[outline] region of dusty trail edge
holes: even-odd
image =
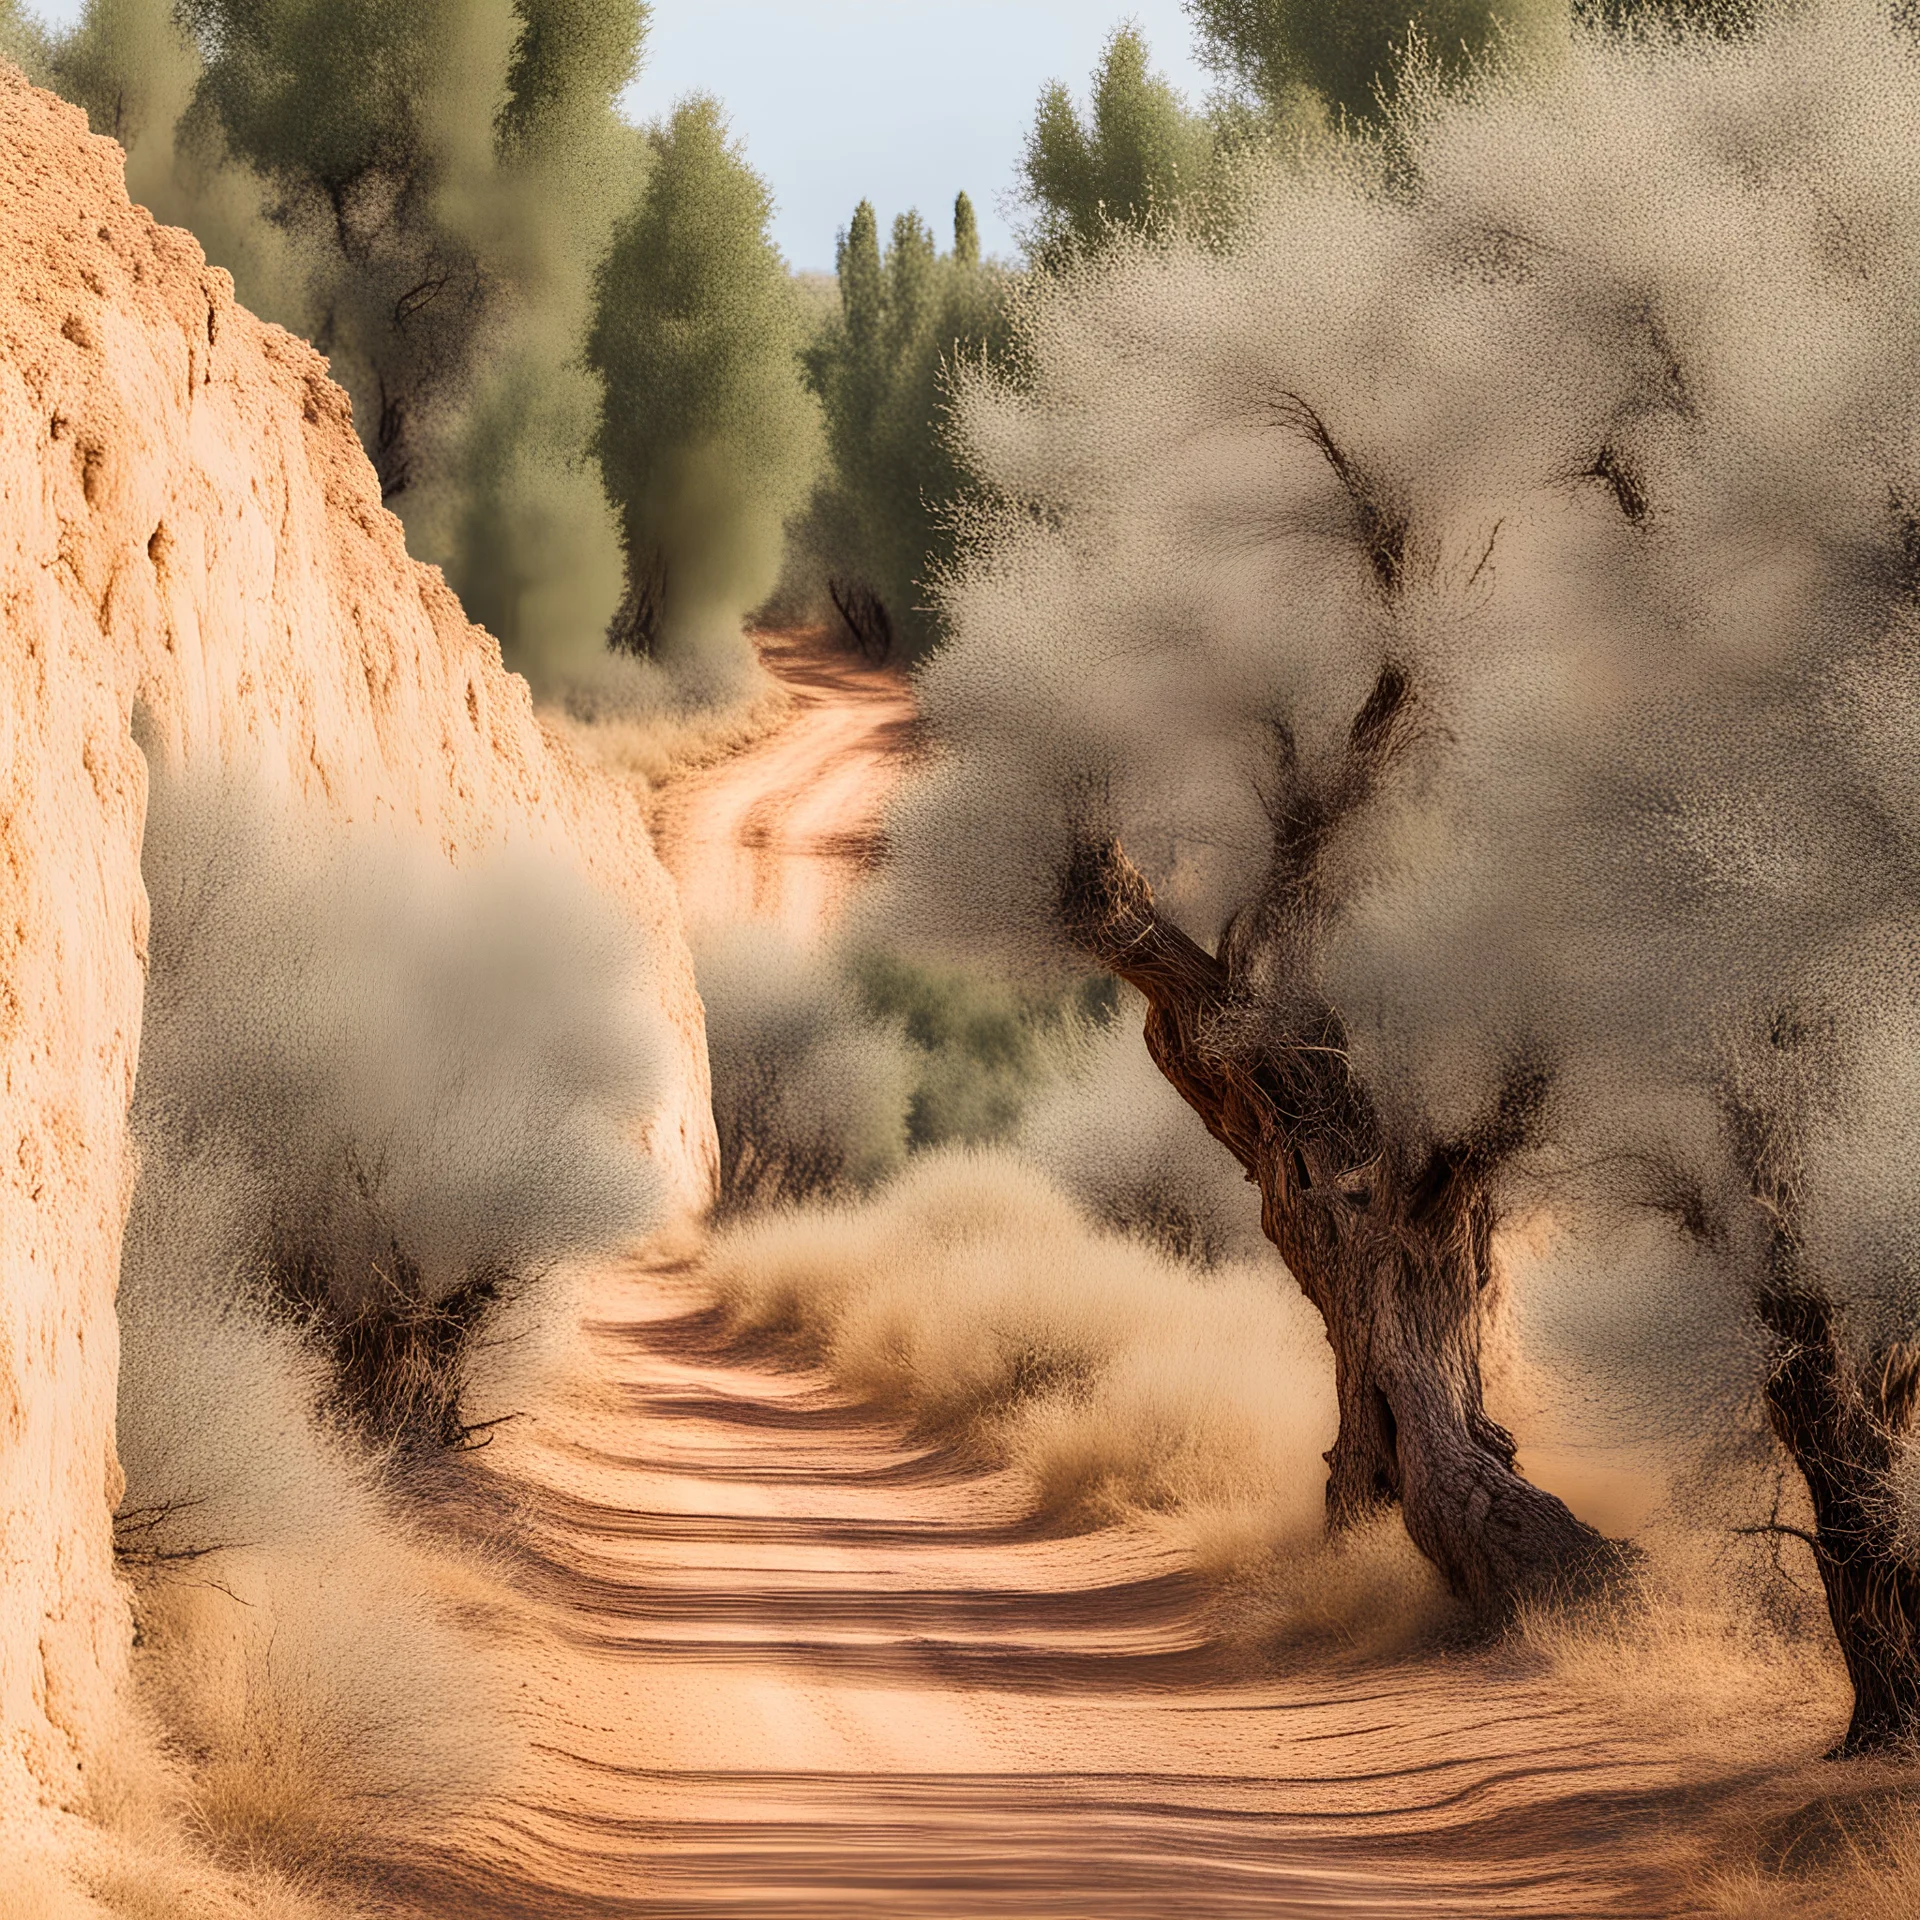
[[[1024,1521],[1022,1489],[1005,1475],[923,1446],[811,1375],[726,1350],[688,1258],[664,1254],[578,1277],[581,1333],[539,1404],[506,1428],[462,1485],[476,1535],[515,1521],[500,1588],[469,1600],[511,1674],[528,1743],[507,1804],[461,1821],[407,1893],[430,1911],[467,1916],[1025,1916],[1648,1916],[1687,1913],[1703,1847],[1738,1807],[1778,1798],[1780,1769],[1680,1767],[1660,1737],[1606,1721],[1497,1653],[1382,1664],[1309,1657],[1260,1662],[1217,1641],[1202,1585],[1142,1531],[1051,1537]],[[815,635],[769,643],[767,661],[796,691],[793,715],[770,737],[667,791],[661,845],[699,923],[746,911],[816,935],[873,856],[880,799],[913,746],[912,705],[903,679],[835,657]]]
[[[815,939],[828,927],[881,852],[880,819],[888,794],[910,761],[916,745],[915,711],[908,681],[897,669],[863,664],[818,629],[757,636],[761,659],[789,698],[784,720],[741,752],[663,782],[652,813],[655,845],[679,889],[689,933],[747,918],[773,922],[800,939]]]

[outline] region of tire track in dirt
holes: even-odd
[[[916,723],[910,685],[899,670],[862,664],[819,629],[757,636],[762,661],[790,698],[787,715],[775,729],[735,756],[664,781],[654,807],[656,847],[680,889],[683,913],[690,932],[744,918],[774,921],[804,940],[822,932],[881,853],[881,817],[887,796],[916,748]]]

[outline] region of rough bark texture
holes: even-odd
[[[1805,1480],[1816,1518],[1812,1546],[1833,1626],[1854,1691],[1854,1712],[1835,1757],[1920,1745],[1920,1567],[1902,1547],[1886,1481],[1896,1446],[1912,1423],[1920,1358],[1905,1346],[1875,1353],[1864,1368],[1855,1363],[1839,1333],[1835,1311],[1828,1301],[1808,1289],[1770,1289],[1760,1300],[1760,1317],[1779,1342],[1765,1394],[1770,1424]]]
[[[112,1300],[132,1174],[125,1121],[139,1043],[147,929],[139,862],[147,770],[129,729],[137,705],[156,751],[179,763],[246,760],[287,793],[343,822],[397,820],[459,859],[512,839],[576,858],[625,905],[652,963],[678,1058],[648,1142],[672,1188],[693,1207],[711,1195],[716,1167],[700,1008],[669,882],[652,856],[639,796],[582,766],[535,718],[528,691],[432,570],[413,565],[320,355],[242,311],[191,240],[127,203],[119,147],[88,135],[84,117],[0,66],[0,978],[0,1864],[15,1857],[21,1825],[85,1798],[93,1759],[112,1737],[130,1627],[111,1559],[117,1342]]]
[[[1748,1101],[1727,1101],[1728,1130],[1767,1228],[1766,1259],[1753,1308],[1775,1344],[1764,1396],[1770,1426],[1807,1486],[1816,1525],[1809,1537],[1832,1623],[1855,1694],[1850,1725],[1832,1757],[1920,1747],[1920,1566],[1902,1535],[1888,1477],[1920,1403],[1920,1351],[1902,1341],[1885,1344],[1861,1358],[1847,1338],[1843,1314],[1806,1266],[1800,1233],[1801,1169],[1794,1128]],[[1794,1023],[1786,1022],[1775,1037],[1784,1052],[1794,1045]]]
[[[1411,1159],[1381,1138],[1346,1070],[1343,1037],[1323,1006],[1298,1026],[1291,1045],[1253,1039],[1233,970],[1159,915],[1146,882],[1115,843],[1085,842],[1062,880],[1065,925],[1082,949],[1147,997],[1146,1042],[1159,1068],[1261,1188],[1264,1230],[1323,1317],[1335,1360],[1340,1419],[1327,1490],[1330,1524],[1342,1528],[1397,1501],[1412,1540],[1481,1617],[1498,1621],[1525,1595],[1583,1588],[1612,1564],[1618,1549],[1514,1470],[1514,1442],[1484,1408],[1479,1357],[1492,1277],[1487,1177],[1530,1094],[1523,1078],[1483,1136]]]

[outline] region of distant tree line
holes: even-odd
[[[863,200],[839,242],[839,307],[807,354],[808,379],[827,416],[828,466],[797,538],[830,615],[863,653],[918,658],[939,638],[931,591],[953,562],[968,516],[969,479],[947,436],[947,381],[957,366],[984,361],[1016,374],[1021,294],[1028,273],[1056,274],[1102,254],[1125,236],[1199,235],[1230,245],[1254,165],[1281,143],[1308,143],[1344,126],[1363,135],[1377,128],[1412,62],[1444,85],[1504,51],[1526,50],[1569,22],[1568,0],[1188,0],[1202,58],[1221,83],[1220,94],[1197,108],[1156,72],[1139,28],[1123,24],[1104,45],[1083,112],[1064,81],[1043,90],[1020,163],[1027,272],[979,259],[972,205],[960,196],[952,253],[942,257],[918,213],[900,216],[883,253],[873,203]],[[1589,27],[1622,30],[1745,22],[1747,0],[1578,0],[1574,10]]]
[[[78,26],[59,38],[37,31],[16,3],[0,8],[0,46],[128,148],[129,191],[163,219],[190,228],[251,308],[316,341],[352,397],[359,434],[415,554],[441,564],[471,614],[498,635],[512,663],[551,685],[589,665],[607,641],[665,657],[695,654],[766,594],[777,572],[782,529],[811,479],[818,426],[798,373],[800,307],[768,230],[770,203],[712,101],[693,100],[650,129],[629,124],[618,107],[642,60],[648,8],[636,0],[90,0]]]
[[[610,647],[724,690],[746,658],[740,625],[780,581],[868,655],[919,658],[939,636],[930,600],[967,524],[969,482],[946,434],[948,380],[963,363],[1015,368],[1025,286],[1105,253],[1124,235],[1204,234],[1230,245],[1253,155],[1379,120],[1411,60],[1442,81],[1566,23],[1565,0],[1188,0],[1201,54],[1222,90],[1196,107],[1154,72],[1140,31],[1122,25],[1101,52],[1084,113],[1062,82],[1044,90],[1020,163],[1023,263],[984,260],[971,201],[959,195],[946,252],[917,210],[899,215],[884,240],[872,202],[861,202],[839,242],[836,311],[817,317],[770,239],[771,200],[711,99],[692,99],[644,129],[619,110],[645,51],[645,0],[91,0],[71,32],[46,34],[16,0],[0,0],[0,51],[86,109],[93,126],[127,147],[129,191],[163,219],[190,228],[251,308],[316,341],[350,394],[363,443],[415,554],[440,564],[471,614],[548,693],[595,669]],[[1672,20],[1738,27],[1748,0],[1573,0],[1584,19],[1608,29]]]

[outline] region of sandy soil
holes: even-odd
[[[838,1397],[823,1379],[729,1357],[679,1271],[659,1264],[597,1276],[572,1376],[530,1420],[504,1432],[484,1482],[521,1502],[516,1598],[497,1621],[520,1685],[537,1758],[512,1807],[432,1875],[431,1908],[460,1916],[793,1915],[983,1916],[1663,1915],[1692,1911],[1683,1889],[1718,1813],[1766,1784],[1741,1766],[1682,1782],[1659,1739],[1605,1723],[1492,1655],[1388,1665],[1306,1660],[1260,1672],[1207,1637],[1202,1592],[1145,1537],[1125,1530],[1054,1539],[1023,1524],[1018,1486],[911,1440]]]
[[[822,932],[880,851],[880,816],[888,793],[912,755],[915,712],[905,676],[895,669],[865,666],[820,630],[760,636],[762,660],[791,696],[789,714],[780,726],[739,755],[663,783],[654,813],[656,847],[679,887],[688,931],[748,918],[776,921],[804,939]]]
[[[726,1352],[685,1268],[666,1257],[588,1277],[567,1369],[459,1482],[475,1538],[509,1538],[506,1595],[482,1606],[515,1679],[533,1749],[506,1810],[457,1835],[414,1893],[427,1910],[452,1916],[705,1916],[1078,1917],[1668,1915],[1696,1910],[1684,1891],[1722,1812],[1767,1790],[1748,1761],[1681,1771],[1660,1736],[1596,1714],[1500,1656],[1462,1654],[1394,1665],[1314,1658],[1261,1667],[1219,1645],[1198,1583],[1141,1532],[1049,1537],[1023,1521],[1021,1490],[1005,1476],[927,1448],[836,1394],[827,1381]],[[910,751],[912,712],[905,685],[798,638],[770,650],[802,704],[780,732],[670,794],[662,848],[696,917],[751,913],[817,933],[872,856],[878,797]],[[1819,1729],[1794,1727],[1786,1740],[1812,1751]]]

